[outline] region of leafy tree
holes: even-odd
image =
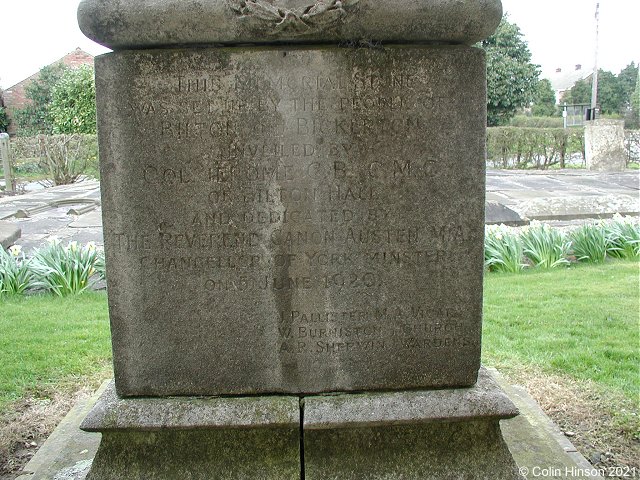
[[[68,68],[60,62],[41,69],[37,77],[27,85],[25,92],[27,99],[31,101],[25,108],[17,110],[15,117],[20,130],[20,134],[26,136],[36,135],[40,133],[47,134],[53,133],[53,128],[49,114],[49,105],[51,101],[53,88]]]
[[[4,107],[0,107],[0,133],[6,133],[10,122],[5,109]]]
[[[505,125],[515,114],[519,108],[529,105],[533,99],[539,76],[539,67],[531,63],[531,54],[527,44],[518,26],[508,21],[505,15],[495,33],[479,45],[486,51],[487,59],[488,106],[488,126]]]
[[[554,116],[556,113],[556,104],[555,93],[552,87],[551,82],[547,79],[542,79],[537,83],[533,101],[532,112],[534,116]]]
[[[632,62],[624,68],[618,75],[618,79],[623,99],[630,103],[631,103],[631,98],[634,92],[636,86],[639,70],[638,66],[633,62]]]
[[[632,62],[620,72],[617,76],[608,71],[599,70],[598,77],[598,103],[603,114],[625,114],[628,110],[631,104],[631,98],[637,81],[638,71],[638,67]],[[569,103],[591,103],[592,77],[577,82],[565,96],[563,100]]]
[[[635,110],[640,111],[640,73],[637,78],[636,83],[635,89],[632,98],[632,108]]]
[[[7,132],[7,129],[9,125],[9,120],[6,111],[4,107],[2,92],[2,89],[0,89],[0,133],[4,133]]]
[[[94,71],[92,67],[84,65],[76,69],[69,69],[65,71],[57,83],[53,86],[49,111],[49,116],[53,129],[53,133],[64,134],[83,133],[87,134],[96,133],[96,113]]]
[[[631,110],[629,114],[625,120],[625,124],[627,128],[633,128],[635,129],[640,128],[640,71],[636,77],[636,81],[635,88],[632,94],[631,99]]]

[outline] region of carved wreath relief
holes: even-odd
[[[291,34],[296,34],[300,35],[308,33],[317,28],[324,28],[344,18],[347,14],[360,0],[318,0],[311,4],[297,8],[288,8],[282,5],[283,0],[228,0],[231,10],[241,17],[251,18],[273,27],[270,33],[275,34],[285,31]]]

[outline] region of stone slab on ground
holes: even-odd
[[[5,220],[14,216],[21,209],[26,210],[40,206],[45,206],[51,203],[75,198],[89,200],[96,202],[100,202],[100,183],[96,180],[85,180],[72,184],[47,188],[22,195],[9,196],[0,198],[0,220]]]
[[[520,416],[500,422],[503,436],[520,470],[528,480],[544,477],[534,476],[534,472],[546,467],[558,469],[560,474],[550,478],[573,480],[592,479],[603,480],[599,477],[578,475],[591,467],[585,458],[578,452],[555,424],[549,419],[526,391],[520,387],[514,387],[493,369],[487,369],[520,411]],[[100,442],[100,434],[84,432],[79,428],[81,422],[103,392],[109,382],[105,382],[101,388],[89,399],[79,402],[64,419],[24,469],[24,473],[16,480],[80,480],[84,479]]]
[[[523,387],[512,385],[495,369],[487,369],[520,411],[520,416],[501,422],[503,436],[522,474],[529,480],[536,478],[560,478],[584,480],[588,479],[603,480],[595,468],[582,456],[554,422],[544,413],[540,407]]]
[[[623,172],[595,172],[580,170],[544,171],[520,171],[488,170],[487,175],[487,196],[489,200],[494,201],[511,210],[524,219],[531,220],[568,220],[590,218],[611,218],[617,213],[624,215],[640,215],[640,172],[630,170]]]
[[[519,226],[529,224],[528,220],[521,217],[518,213],[506,206],[498,202],[492,201],[487,201],[485,205],[485,224],[489,225],[500,224],[511,226]]]
[[[5,249],[14,244],[21,236],[22,232],[20,228],[16,225],[12,223],[5,221],[0,221],[0,246]]]
[[[93,407],[108,386],[111,381],[107,380],[101,386],[93,395],[77,402],[25,467],[22,474],[16,480],[83,480],[86,476],[100,443],[100,434],[85,432],[79,429],[80,424]]]

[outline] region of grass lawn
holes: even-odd
[[[77,297],[59,298],[51,296],[38,296],[0,300],[0,414],[13,401],[21,399],[27,393],[36,395],[62,383],[77,383],[82,378],[96,374],[108,367],[111,359],[110,338],[105,293],[88,293]]]
[[[618,392],[637,402],[640,391],[640,338],[639,334],[640,306],[639,263],[617,261],[598,266],[574,266],[570,268],[545,271],[532,270],[523,274],[491,274],[486,276],[485,283],[483,363],[505,370],[523,367],[535,367],[546,373],[567,375],[577,380],[589,380],[610,391]]]
[[[637,400],[640,391],[639,282],[639,263],[617,261],[600,266],[575,266],[547,271],[532,271],[522,274],[488,274],[485,280],[484,335],[483,364],[506,370],[523,367],[536,367],[547,373],[567,375],[577,380],[588,380]],[[88,293],[80,296],[61,299],[49,295],[0,300],[0,412],[7,403],[21,398],[25,393],[97,373],[108,367],[111,357],[106,297],[105,293]]]

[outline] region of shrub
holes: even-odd
[[[565,237],[561,231],[551,228],[549,225],[532,222],[531,226],[523,228],[521,236],[525,256],[530,260],[535,267],[544,268],[552,268],[569,264],[567,257],[571,244]]]
[[[505,168],[517,168],[521,169],[534,168],[545,169],[557,164],[563,169],[566,164],[566,160],[574,155],[580,155],[584,159],[584,135],[582,129],[543,128],[495,127],[487,129],[487,159],[494,167]]]
[[[640,130],[625,130],[625,147],[627,166],[628,168],[630,163],[640,162]]]
[[[51,93],[51,101],[49,105],[49,117],[54,133],[67,134],[81,133],[86,134],[96,134],[96,108],[94,74],[93,68],[84,64],[78,68],[64,70],[58,81],[53,87]]]
[[[523,246],[518,235],[510,232],[504,225],[497,226],[490,226],[486,228],[485,239],[485,267],[491,271],[517,273],[521,271],[526,266],[523,262],[524,257],[523,252]]]
[[[613,257],[640,260],[640,224],[636,223],[629,217],[624,218],[618,215],[605,227],[607,240],[607,253]]]
[[[0,297],[4,295],[19,295],[35,285],[35,275],[30,261],[27,260],[20,246],[15,245],[9,248],[9,253],[0,247]]]
[[[38,137],[40,148],[40,167],[47,173],[52,185],[63,185],[73,183],[83,174],[88,163],[97,157],[97,143],[95,135],[87,135],[74,134],[70,135],[55,135]]]
[[[75,242],[70,242],[65,248],[57,241],[53,241],[48,246],[36,251],[33,260],[34,268],[41,280],[41,285],[48,291],[60,296],[80,293],[86,290],[90,285],[89,281],[96,271],[95,266],[98,256],[98,252],[94,243],[89,241],[84,247]]]
[[[578,261],[583,261],[593,263],[601,263],[605,261],[607,254],[607,247],[608,245],[607,234],[603,225],[583,225],[571,233],[571,243],[574,255]]]
[[[103,250],[99,250],[94,266],[95,270],[97,274],[102,280],[106,280],[106,268],[104,252]]]
[[[6,109],[4,107],[0,106],[0,129],[0,133],[7,132],[8,127],[10,122],[6,112]],[[0,99],[0,105],[1,105],[1,97]]]
[[[549,116],[537,116],[517,115],[509,122],[509,126],[514,127],[539,128],[563,128],[564,125],[563,118],[559,116],[555,117]]]
[[[36,165],[38,170],[46,175],[52,185],[61,185],[75,182],[83,174],[89,172],[93,175],[97,175],[98,154],[97,135],[85,134],[75,134],[73,135],[42,135],[34,137],[17,137],[11,139],[11,146],[16,165]]]

